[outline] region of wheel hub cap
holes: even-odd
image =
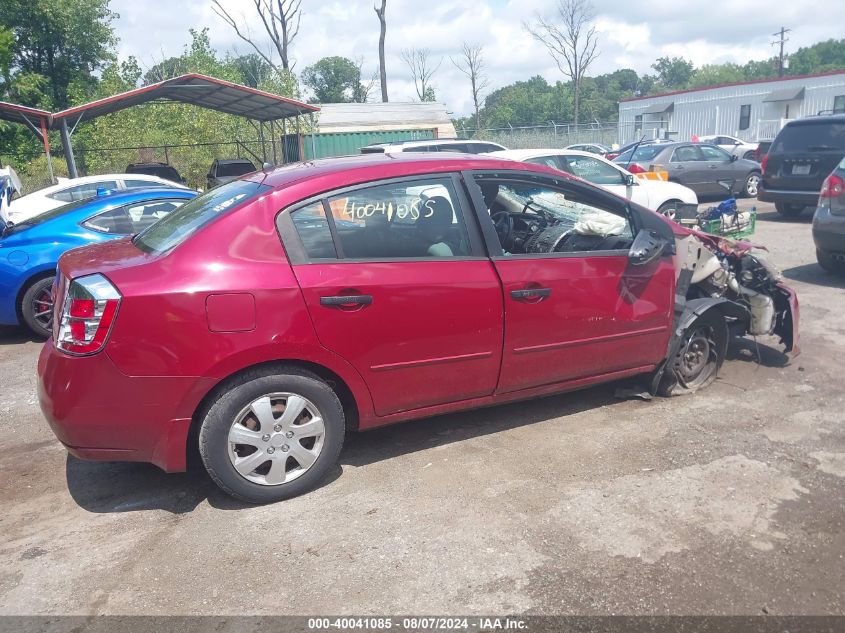
[[[321,414],[314,404],[302,396],[291,393],[273,393],[256,399],[240,412],[230,428],[228,440],[228,451],[231,464],[242,477],[254,483],[271,486],[290,482],[308,471],[316,461],[322,451],[325,435],[325,427]]]

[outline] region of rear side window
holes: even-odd
[[[152,200],[121,207],[107,211],[87,220],[83,225],[93,230],[106,233],[127,235],[140,232],[166,216],[184,202],[180,200]]]
[[[770,152],[774,153],[836,150],[845,151],[845,122],[840,123],[811,123],[787,125],[781,131],[774,142]]]
[[[139,248],[147,252],[158,253],[169,250],[182,242],[197,230],[240,205],[270,190],[271,187],[256,182],[236,180],[212,189],[188,202],[172,213],[139,234],[134,241]]]
[[[624,183],[623,176],[619,170],[595,158],[579,156],[567,156],[562,158],[568,163],[569,169],[573,174],[583,179],[598,185],[620,185]]]
[[[293,211],[291,217],[308,256],[312,259],[338,256],[353,259],[387,259],[467,256],[471,253],[462,212],[450,178],[428,179],[389,183],[355,190],[328,197],[326,201],[330,214],[327,219],[321,205],[315,203]],[[331,246],[331,229],[329,222],[333,223],[337,239],[338,253]]]
[[[49,195],[50,198],[66,202],[70,202],[89,199],[95,197],[98,189],[113,190],[118,190],[118,183],[113,180],[107,180],[68,187],[68,188],[56,193]]]

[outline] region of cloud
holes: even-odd
[[[778,6],[778,11],[761,11],[759,0],[689,0],[652,5],[614,0],[594,0],[600,55],[588,74],[599,74],[626,67],[647,73],[657,56],[684,56],[698,65],[728,61],[740,63],[773,55],[772,34],[784,23],[792,28],[788,52],[820,40],[841,36],[839,23],[815,19],[829,11],[829,3],[817,0]],[[430,48],[433,59],[442,61],[434,78],[438,98],[454,113],[465,114],[471,110],[470,90],[466,78],[451,64],[450,57],[457,57],[463,41],[483,44],[491,90],[539,74],[554,82],[563,77],[544,47],[523,30],[523,22],[532,20],[537,12],[547,15],[554,13],[554,0],[388,0],[386,45],[389,97],[398,102],[415,98],[411,76],[401,58],[402,48]],[[189,40],[188,29],[208,27],[212,44],[220,51],[252,52],[248,46],[213,12],[210,0],[182,0],[174,10],[174,0],[112,0],[112,8],[122,16],[113,23],[120,38],[119,56],[135,55],[145,69],[167,57],[180,54]],[[373,10],[373,0],[304,1],[301,31],[291,50],[297,71],[325,56],[336,55],[365,59],[365,76],[376,71],[379,22]],[[251,4],[240,0],[225,0],[223,5],[242,17],[254,35],[263,39],[263,28],[253,14]]]

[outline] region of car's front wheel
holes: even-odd
[[[29,286],[22,296],[19,308],[21,316],[25,324],[36,336],[47,339],[51,334],[53,322],[53,303],[52,292],[53,276],[37,280]]]
[[[756,172],[752,172],[747,178],[744,186],[743,193],[745,197],[754,198],[757,196],[761,178],[760,174]]]
[[[669,396],[695,392],[708,386],[715,380],[725,358],[727,350],[728,332],[724,319],[718,311],[712,309],[693,322],[685,331],[679,347],[673,357],[669,358],[657,390],[659,395]]]
[[[789,203],[775,203],[776,212],[785,217],[792,218],[798,217],[803,211],[805,207],[804,205]]]
[[[316,375],[292,367],[277,372],[255,371],[245,375],[220,396],[210,408],[202,421],[199,433],[199,449],[202,460],[210,476],[221,489],[238,499],[251,503],[269,503],[299,495],[316,487],[336,464],[344,440],[345,418],[342,406],[335,392]]]

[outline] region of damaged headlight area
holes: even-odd
[[[751,318],[727,317],[733,336],[755,336],[778,335],[787,352],[797,353],[797,300],[793,291],[783,284],[781,273],[765,259],[761,252],[764,248],[745,242],[735,242],[707,234],[693,232],[676,238],[677,254],[676,267],[678,290],[684,302],[696,299],[723,299],[743,307]]]

